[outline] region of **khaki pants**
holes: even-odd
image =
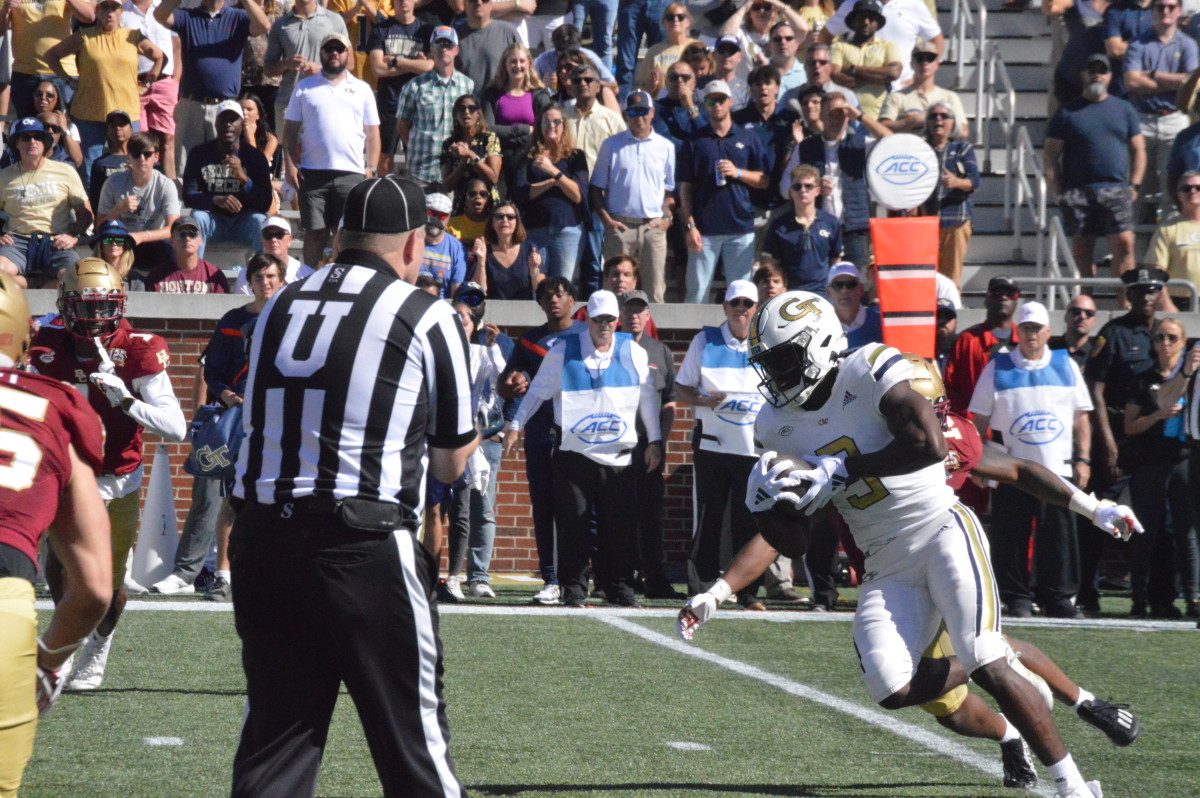
[[[602,248],[604,260],[623,254],[632,255],[639,260],[640,288],[647,293],[651,303],[665,302],[665,264],[667,249],[666,231],[659,226],[650,226],[656,219],[637,224],[631,219],[614,215],[613,219],[626,225],[627,229],[620,233],[605,227]]]
[[[939,248],[938,271],[952,280],[957,288],[961,289],[961,277],[964,259],[969,247],[972,230],[971,222],[967,220],[964,224],[954,227],[941,227],[939,233]]]

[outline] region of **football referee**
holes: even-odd
[[[245,437],[239,460],[230,554],[234,572],[233,604],[247,682],[247,710],[233,767],[233,797],[296,798],[315,795],[320,762],[340,685],[344,683],[357,708],[385,796],[464,796],[448,750],[449,732],[441,683],[442,655],[433,600],[436,564],[417,540],[426,480],[455,481],[477,443],[470,398],[467,340],[452,307],[413,286],[424,249],[425,199],[415,182],[388,177],[364,180],[348,193],[339,257],[320,271],[279,291],[264,308],[253,335],[244,408]]]

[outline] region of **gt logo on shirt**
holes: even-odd
[[[626,422],[618,415],[611,413],[594,413],[577,422],[571,429],[571,433],[575,435],[588,444],[599,444],[612,442],[621,439],[627,427]]]

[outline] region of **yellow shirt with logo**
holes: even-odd
[[[18,0],[17,5],[8,12],[12,31],[13,72],[35,75],[52,75],[52,70],[43,57],[45,52],[72,34],[72,13],[65,0]],[[69,76],[78,76],[75,57],[71,56],[62,59],[62,66]]]
[[[0,171],[0,207],[10,218],[5,232],[29,235],[36,232],[57,234],[68,232],[72,225],[71,208],[83,206],[88,200],[81,179],[72,164],[44,159],[40,167],[33,171],[26,171],[19,162]]]
[[[1200,287],[1200,222],[1183,221],[1158,227],[1155,232],[1150,245],[1147,260],[1153,265],[1166,270],[1172,279],[1185,279]],[[1187,297],[1187,293],[1180,290],[1171,290],[1167,285],[1172,297]]]
[[[831,52],[831,62],[843,69],[847,66],[883,67],[890,63],[896,62],[903,63],[899,49],[895,43],[875,37],[861,46],[853,44],[844,36],[839,38],[834,42]],[[855,90],[862,113],[874,119],[878,118],[889,91],[889,85],[872,83],[859,85]]]

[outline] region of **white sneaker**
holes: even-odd
[[[156,583],[150,587],[150,592],[158,594],[170,595],[175,594],[190,594],[195,592],[194,585],[187,582],[177,575],[172,573],[164,579]]]
[[[461,586],[462,577],[457,575],[447,576],[445,581],[445,585],[448,593],[458,600],[462,600],[464,596]]]
[[[535,594],[532,598],[533,603],[545,606],[552,606],[561,604],[561,589],[559,585],[545,585],[542,590]]]
[[[1067,793],[1060,793],[1058,798],[1103,798],[1103,793],[1101,788],[1101,784],[1097,781],[1089,781],[1082,787],[1076,788]]]
[[[127,594],[128,595],[138,596],[148,594],[148,589],[130,578],[126,578],[123,583],[123,587]]]
[[[469,583],[470,593],[472,597],[489,598],[494,598],[497,596],[488,583],[484,581],[476,581]]]
[[[1053,710],[1054,706],[1054,697],[1044,678],[1032,672],[1020,662],[1020,658],[1011,647],[1007,647],[1007,660],[1010,667],[1034,686],[1040,696],[1046,704],[1048,709]]]
[[[68,691],[84,691],[98,689],[102,683],[111,646],[113,635],[101,636],[94,630],[89,636],[80,656],[77,668],[72,673],[64,689]]]

